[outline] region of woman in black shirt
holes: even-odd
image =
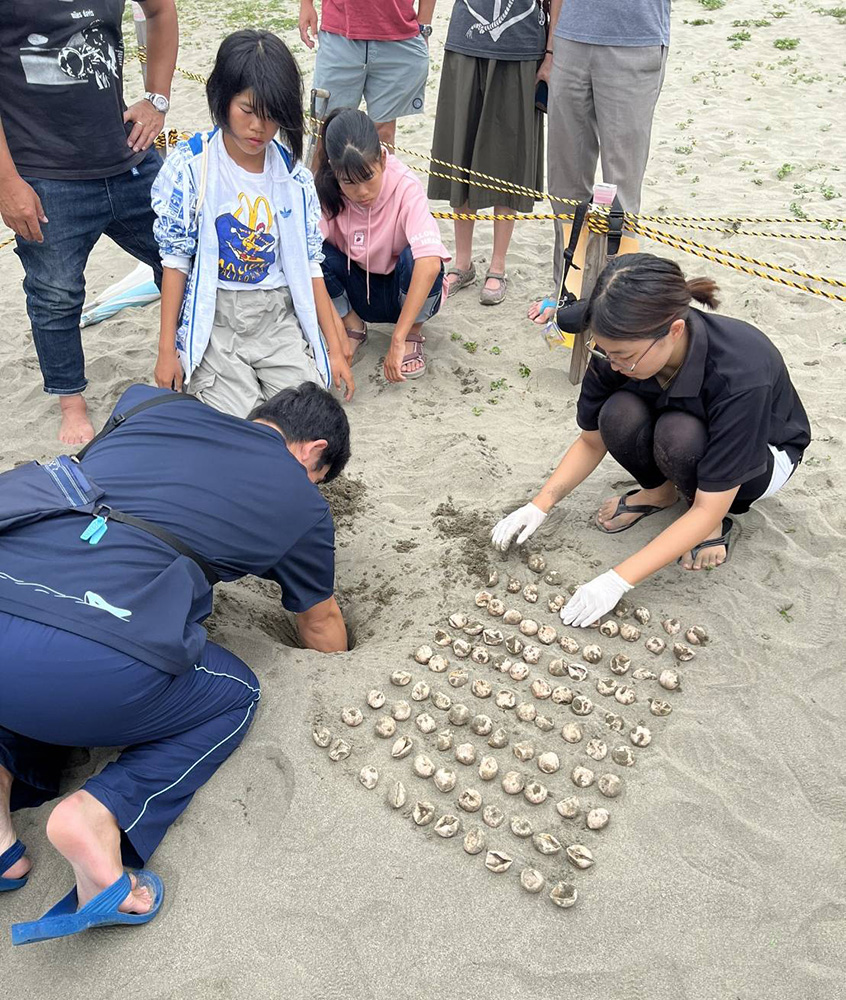
[[[560,614],[565,624],[587,626],[614,607],[625,592],[677,558],[685,570],[714,569],[726,560],[732,523],[729,513],[745,513],[753,502],[776,493],[793,473],[810,441],[810,424],[778,350],[758,329],[739,321],[689,308],[692,299],[712,309],[717,306],[715,282],[702,278],[687,281],[676,263],[646,253],[618,257],[603,271],[587,305],[583,324],[594,336],[588,348],[591,357],[578,401],[577,420],[582,432],[533,501],[501,520],[492,531],[493,543],[504,551],[515,536],[521,545],[543,521],[553,506],[586,479],[609,451],[641,487],[605,501],[597,514],[596,525],[608,534],[624,531],[645,517],[669,507],[681,496],[688,504],[688,511],[639,551],[581,588]]]

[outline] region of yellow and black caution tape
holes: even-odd
[[[631,227],[638,234],[687,253],[744,273],[771,281],[784,286],[803,291],[835,301],[846,302],[846,296],[841,295],[808,285],[799,283],[759,269],[761,267],[776,269],[781,267],[757,260],[758,267],[750,267],[721,258],[727,254],[719,248],[699,244],[695,245],[681,237],[657,231],[647,226],[637,225]],[[843,282],[838,282],[833,279],[823,279],[828,283],[846,287]]]

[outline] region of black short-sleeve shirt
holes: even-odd
[[[577,423],[584,430],[597,430],[600,410],[607,399],[617,391],[632,391],[646,401],[657,413],[674,410],[693,414],[704,422],[708,431],[708,447],[698,467],[698,487],[706,492],[727,491],[762,474],[766,470],[768,445],[784,451],[796,464],[811,440],[809,420],[779,351],[763,333],[745,322],[691,308],[687,320],[689,348],[681,369],[665,391],[655,378],[636,380],[613,370],[609,364],[591,357],[577,405]]]
[[[126,143],[132,124],[124,124],[123,73],[124,51],[121,24],[125,0],[67,0],[47,2],[17,1],[0,5],[0,116],[11,155],[20,175],[69,180],[108,178],[133,168],[147,153],[135,153]],[[141,90],[140,71],[136,83]]]

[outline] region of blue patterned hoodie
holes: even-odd
[[[226,155],[219,129],[197,133],[189,139],[178,143],[163,165],[152,188],[152,206],[157,218],[153,226],[164,266],[189,272],[176,337],[176,346],[187,380],[198,366],[209,343],[215,312],[218,272],[218,243],[214,217],[202,211],[206,195],[215,204],[221,175],[220,157]],[[290,152],[276,139],[265,151],[270,160],[275,205],[281,207],[276,213],[278,248],[298,321],[313,352],[315,363],[326,388],[332,384],[328,354],[318,324],[311,279],[322,276],[322,235],[319,226],[321,211],[311,172],[300,163],[293,163]]]

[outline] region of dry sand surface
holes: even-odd
[[[606,657],[584,683],[548,677],[549,650],[524,682],[464,660],[468,674],[517,691],[524,702],[534,675],[589,693],[599,705],[584,722],[584,742],[569,746],[559,735],[561,723],[577,719],[566,705],[535,704],[557,723],[547,734],[410,659],[454,610],[477,614],[472,600],[491,557],[484,543],[492,522],[532,494],[574,435],[575,391],[566,378],[567,355],[551,352],[524,318],[527,303],[547,290],[550,272],[548,223],[520,223],[509,260],[511,288],[505,305],[486,310],[465,290],[427,327],[429,372],[423,381],[390,387],[380,375],[385,341],[374,335],[355,371],[359,390],[349,409],[355,451],[346,476],[331,491],[338,527],[338,592],[358,641],[354,652],[330,657],[293,649],[272,588],[251,580],[219,588],[211,633],[253,666],[263,685],[262,709],[242,748],[200,793],[151,861],[168,886],[164,911],[147,929],[98,932],[13,952],[2,937],[2,993],[13,998],[315,998],[558,997],[576,1000],[819,1000],[843,995],[846,945],[846,703],[842,671],[846,332],[843,305],[679,254],[685,268],[720,279],[724,312],[758,324],[781,348],[813,424],[814,442],[789,488],[745,515],[731,561],[715,573],[695,576],[670,566],[630,595],[653,612],[639,645],[600,637]],[[643,211],[681,215],[846,216],[843,119],[845,24],[802,0],[781,3],[676,1],[668,74],[656,117]],[[444,728],[446,714],[424,701],[400,727],[436,762],[461,772],[452,795],[413,775],[411,757],[391,760],[391,740],[376,740],[366,692],[379,687],[391,702],[410,695],[388,681],[401,668],[509,730],[510,746],[494,751],[464,727],[449,727],[509,768],[540,778],[535,762],[517,762],[511,748],[520,739],[561,755],[562,771],[544,778],[552,797],[534,806],[437,750],[412,722],[422,707]],[[4,421],[3,465],[55,453],[55,414],[41,389],[14,255],[2,251],[0,384]],[[617,538],[601,536],[590,524],[598,502],[627,481],[609,459],[537,534],[537,546],[566,583],[588,579],[642,544],[680,512],[678,508]],[[671,666],[671,652],[654,659],[642,646],[667,615],[705,626],[713,640],[685,665],[670,717],[654,718],[646,701],[660,692],[655,680],[631,681],[639,701],[625,707],[593,690],[612,653],[627,650],[641,667]],[[92,410],[101,421],[127,384],[152,379],[158,308],[129,311],[85,333]],[[219,39],[235,26],[269,24],[293,44],[307,74],[312,60],[297,38],[294,2],[209,3],[183,0],[181,67],[207,72]],[[516,857],[509,872],[496,876],[461,849],[463,831],[482,822],[455,806],[457,793],[470,786],[504,811],[595,853],[596,866],[581,872],[557,856],[544,857],[504,826],[487,830],[489,844]],[[45,842],[45,809],[20,815],[20,830],[36,866],[27,889],[0,899],[3,924],[36,917],[66,890],[70,873]],[[840,243],[692,232],[693,239],[809,271],[845,277]],[[424,153],[429,145],[449,3],[438,5],[427,116],[401,124],[401,144]],[[619,747],[639,720],[655,737],[630,768],[590,761],[583,749],[594,734]],[[565,910],[520,889],[518,873],[527,863],[579,887],[578,904]],[[610,809],[611,823],[600,833],[559,817],[551,803],[568,794]],[[626,789],[617,800],[573,787],[569,774],[576,763],[623,775]],[[462,818],[462,835],[444,841],[408,817],[417,798]],[[129,260],[104,240],[93,253],[87,280],[94,293],[130,269]],[[179,128],[206,124],[201,87],[178,78],[171,124]],[[310,737],[315,720],[352,743],[350,759],[333,764]],[[398,777],[408,788],[408,806],[392,811],[384,799]],[[345,705],[360,705],[366,722],[351,730],[338,717]],[[562,588],[542,584],[535,618],[553,624],[545,596]],[[366,791],[356,776],[369,763],[381,772],[377,788]],[[527,580],[531,575],[515,552],[498,566]],[[799,229],[816,237],[846,237],[846,226]],[[628,725],[618,734],[604,721],[605,710],[618,710]],[[490,253],[490,228],[480,225],[477,262]],[[97,757],[69,776],[69,786],[91,772]]]

